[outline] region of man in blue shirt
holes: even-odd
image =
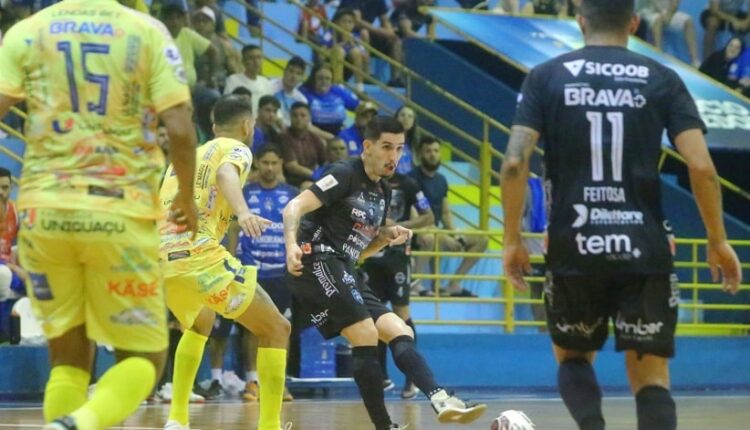
[[[255,156],[255,164],[258,169],[257,183],[251,183],[244,187],[243,193],[252,213],[270,220],[272,224],[266,229],[260,237],[253,238],[232,230],[229,235],[230,241],[229,249],[237,249],[237,256],[244,265],[255,265],[258,269],[257,279],[282,314],[289,317],[291,312],[291,294],[285,282],[286,268],[286,254],[283,233],[282,212],[288,201],[297,196],[299,190],[278,180],[282,167],[281,151],[277,146],[270,144],[263,147]],[[257,379],[253,368],[249,368],[245,396],[249,400],[257,400]],[[248,367],[252,367],[254,361],[256,342],[247,342],[253,346],[248,352]],[[287,390],[284,395],[285,402],[293,399]]]
[[[338,137],[345,142],[349,157],[361,155],[363,148],[363,136],[364,130],[367,124],[378,112],[377,106],[373,102],[367,101],[359,104],[355,112],[355,120],[353,125],[341,131]]]

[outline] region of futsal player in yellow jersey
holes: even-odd
[[[286,349],[291,325],[279,312],[269,297],[256,282],[257,267],[243,265],[220,244],[234,216],[245,234],[258,238],[270,221],[251,213],[241,191],[251,169],[252,155],[248,145],[252,138],[255,121],[252,115],[252,104],[246,96],[230,95],[218,99],[213,111],[214,133],[218,137],[197,149],[197,166],[195,180],[195,199],[199,209],[198,233],[196,239],[191,239],[189,233],[174,232],[169,223],[163,227],[160,253],[164,269],[167,305],[186,329],[176,350],[173,377],[173,394],[169,418],[164,428],[171,430],[189,430],[189,398],[208,336],[212,329],[216,313],[239,322],[256,335],[259,341],[257,364],[260,386],[260,405],[259,430],[279,430],[286,365]],[[178,185],[170,165],[160,192],[160,199],[165,210],[170,207]]]
[[[48,339],[52,370],[45,390],[44,413],[47,429],[99,430],[113,426],[132,413],[151,390],[162,369],[167,340],[162,275],[158,260],[159,237],[156,222],[162,213],[157,196],[164,160],[155,138],[156,120],[161,119],[168,129],[180,192],[171,209],[176,221],[189,230],[196,230],[197,210],[192,198],[196,139],[190,119],[189,91],[185,83],[181,58],[166,29],[158,21],[110,0],[65,0],[13,25],[0,45],[0,118],[15,104],[24,99],[29,113],[25,128],[27,141],[18,203],[22,220],[19,242],[21,264],[29,273],[28,293]],[[118,363],[102,376],[92,397],[87,398],[93,349],[92,340],[114,346]]]

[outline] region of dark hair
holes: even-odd
[[[420,149],[424,147],[426,145],[428,145],[436,143],[441,146],[441,141],[433,136],[429,135],[425,135],[421,137],[421,138],[418,145]]]
[[[336,12],[331,20],[332,22],[336,22],[337,21],[341,18],[348,15],[348,16],[355,17],[355,14],[353,10],[348,8],[341,8],[336,11]]]
[[[284,69],[288,69],[291,67],[297,67],[301,68],[304,72],[306,69],[306,64],[304,60],[304,59],[299,56],[293,56],[287,63],[286,68]]]
[[[185,16],[187,13],[184,8],[184,7],[178,4],[174,3],[170,3],[161,7],[159,14],[161,18],[165,18],[173,16]]]
[[[276,144],[268,144],[263,146],[255,155],[255,159],[259,160],[263,157],[268,153],[272,153],[276,154],[279,158],[283,158],[282,150]]]
[[[252,96],[252,91],[246,87],[240,86],[234,89],[231,94],[236,95],[240,95],[248,97],[252,100],[253,94]]]
[[[419,131],[418,122],[414,109],[406,105],[402,105],[402,106],[398,108],[394,114],[394,118],[397,118],[400,113],[403,109],[408,108],[412,110],[415,114],[414,123],[412,128],[408,130],[405,130],[406,143],[412,147],[412,149],[415,149],[421,139],[421,132]]]
[[[245,53],[254,50],[261,50],[260,46],[253,44],[249,44],[242,47],[241,54],[244,56]]]
[[[310,112],[310,108],[308,104],[304,102],[298,101],[292,104],[290,108],[290,112],[294,111],[298,109],[305,109],[309,112]]]
[[[324,62],[322,62],[315,65],[303,85],[310,90],[314,92],[315,84],[315,79],[316,75],[320,70],[327,69],[333,74],[333,70],[331,65]]]
[[[12,179],[11,173],[10,170],[3,167],[0,167],[0,178],[7,177]]]
[[[217,100],[212,112],[213,123],[220,126],[229,124],[243,116],[252,116],[252,104],[246,96],[232,94],[223,96]]]
[[[634,0],[583,0],[581,7],[581,14],[586,20],[591,32],[601,32],[608,33],[621,31],[627,28],[635,12]]]
[[[377,116],[368,122],[365,128],[364,139],[366,139],[374,142],[378,140],[383,133],[390,133],[397,134],[404,133],[404,129],[400,122],[393,117]]]
[[[281,105],[279,101],[275,96],[271,95],[265,95],[260,98],[258,107],[261,108],[269,104],[273,104],[276,109],[280,109]]]

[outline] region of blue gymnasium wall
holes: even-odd
[[[533,391],[554,391],[556,382],[556,368],[551,351],[550,340],[544,334],[514,335],[476,334],[467,339],[466,335],[424,334],[419,337],[419,347],[432,367],[439,382],[450,387],[487,387],[499,390]],[[750,389],[750,366],[744,365],[750,353],[750,338],[701,338],[683,337],[677,339],[677,356],[670,366],[674,389],[716,388],[727,389]],[[49,375],[47,349],[39,347],[1,346],[0,354],[0,399],[7,400],[39,399]],[[614,352],[613,342],[609,341],[600,354],[595,365],[600,383],[612,390],[622,391],[627,388],[622,355]],[[97,369],[100,375],[112,362],[112,355],[100,349]],[[403,377],[391,361],[388,371],[398,386],[403,385]],[[201,378],[208,377],[206,356],[203,363]]]

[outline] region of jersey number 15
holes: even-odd
[[[80,43],[81,57],[81,62],[85,80],[93,84],[99,85],[101,89],[98,103],[87,102],[87,108],[89,112],[94,112],[102,116],[106,115],[108,92],[109,76],[92,73],[87,69],[87,57],[91,54],[109,54],[110,50],[110,45],[94,43]],[[80,111],[78,90],[76,81],[73,58],[72,45],[70,41],[62,41],[57,43],[57,49],[64,54],[66,65],[66,71],[69,88],[72,111],[77,113]]]
[[[604,180],[604,168],[603,141],[604,137],[603,122],[604,113],[589,111],[585,114],[590,124],[590,139],[592,170],[592,179],[596,182],[600,182]],[[616,182],[622,182],[623,145],[624,137],[624,116],[622,112],[607,112],[606,117],[611,125],[611,144],[610,148],[613,180]]]

